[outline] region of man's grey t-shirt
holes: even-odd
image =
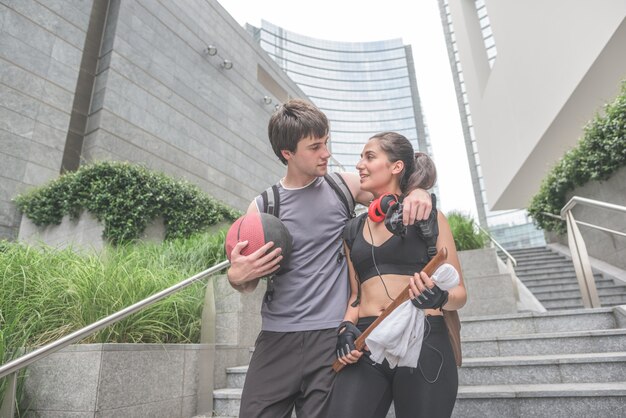
[[[281,266],[281,274],[274,276],[274,290],[271,301],[264,299],[261,311],[263,330],[281,332],[306,331],[334,328],[343,320],[349,296],[349,284],[346,263],[342,247],[342,231],[349,217],[348,211],[335,192],[322,176],[305,187],[294,189],[288,189],[279,184],[280,218],[293,236],[293,248],[287,266]],[[262,199],[259,195],[256,199],[257,208],[263,208]]]

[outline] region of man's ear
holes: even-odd
[[[289,160],[293,154],[291,151],[287,150],[281,150],[281,154],[285,160]]]

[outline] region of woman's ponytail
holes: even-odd
[[[432,159],[426,153],[420,152],[416,152],[414,158],[414,168],[413,172],[409,174],[406,181],[406,188],[402,190],[407,192],[419,188],[426,190],[431,189],[435,184],[437,177],[436,167]]]

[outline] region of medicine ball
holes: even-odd
[[[281,247],[283,259],[280,265],[285,265],[288,259],[292,249],[293,241],[291,234],[281,220],[270,214],[254,212],[243,215],[232,224],[227,233],[225,243],[225,249],[229,262],[232,250],[237,243],[243,241],[248,241],[248,245],[241,251],[241,255],[249,255],[257,250],[268,242],[273,240],[274,246],[270,250]]]

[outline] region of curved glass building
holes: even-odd
[[[432,154],[422,114],[415,76],[411,47],[403,44],[401,39],[367,42],[338,42],[311,38],[288,31],[262,20],[261,29],[247,24],[246,29],[287,74],[328,117],[331,124],[331,151],[340,166],[333,169],[354,169],[365,141],[374,134],[383,131],[396,131],[404,135],[412,142],[415,149]]]

